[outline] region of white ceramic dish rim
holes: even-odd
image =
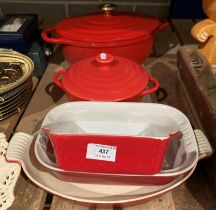
[[[177,176],[191,170],[198,161],[198,149],[195,136],[193,130],[189,121],[187,117],[181,112],[177,109],[173,107],[167,105],[152,103],[144,103],[122,102],[90,102],[68,102],[57,106],[48,112],[45,118],[42,123],[41,127],[50,123],[51,123],[61,117],[63,113],[72,113],[77,110],[88,109],[95,109],[95,107],[99,108],[99,106],[102,111],[104,108],[109,110],[117,108],[124,109],[128,109],[128,111],[132,111],[134,109],[141,111],[145,110],[146,113],[151,112],[159,114],[163,112],[163,113],[175,120],[180,127],[180,129],[183,129],[183,138],[185,137],[184,142],[186,150],[187,148],[186,154],[194,153],[193,160],[191,159],[184,161],[186,162],[188,161],[187,166],[182,166],[167,170],[163,170],[159,173],[153,175],[151,176],[156,177]],[[41,164],[47,168],[54,171],[67,173],[71,172],[81,174],[99,174],[103,175],[103,173],[76,172],[72,171],[66,171],[57,167],[49,165],[43,160],[39,154],[39,150],[40,144],[39,140],[41,136],[39,132],[36,140],[35,147],[35,151],[36,157]],[[123,174],[107,174],[105,175],[126,176],[141,176],[145,177],[150,175]],[[46,154],[43,154],[47,161],[49,159]]]
[[[36,159],[32,161],[29,156],[29,153],[32,154],[32,150],[30,153],[30,148],[33,141],[33,136],[26,134],[22,133],[18,133],[13,136],[10,142],[8,150],[6,156],[7,160],[14,162],[18,162],[22,167],[25,173],[29,178],[33,182],[38,186],[47,191],[55,195],[71,200],[73,200],[84,203],[99,204],[123,204],[141,201],[156,197],[169,191],[180,185],[188,179],[196,168],[195,164],[192,169],[186,173],[179,176],[175,179],[166,185],[154,186],[151,192],[144,192],[147,185],[141,185],[136,188],[139,191],[135,193],[133,186],[126,186],[127,190],[129,189],[130,194],[125,194],[130,197],[124,197],[124,194],[106,194],[104,195],[99,192],[94,191],[95,184],[90,184],[86,187],[82,188],[82,184],[77,184],[73,186],[74,183],[70,183],[62,181],[50,174],[48,170],[38,163],[34,163]],[[82,194],[82,196],[77,195],[73,188],[89,193],[96,193],[97,196],[90,197]],[[66,190],[63,192],[58,190],[59,185]],[[103,188],[98,188],[101,189],[105,190],[105,185],[99,185]],[[41,171],[40,168],[38,170],[38,166],[40,167],[42,166],[44,170]],[[107,195],[109,200],[104,200]],[[120,187],[117,185],[118,189]],[[120,199],[118,196],[120,195]],[[72,186],[69,185],[72,184]]]

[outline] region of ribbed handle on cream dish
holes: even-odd
[[[6,159],[11,162],[16,162],[21,164],[23,161],[25,154],[26,151],[29,144],[32,140],[34,137],[31,135],[25,133],[19,132],[17,134],[16,132],[10,141],[9,145],[7,150]]]
[[[196,137],[199,153],[199,160],[206,158],[212,155],[213,154],[213,150],[207,138],[204,133],[200,130],[199,129],[195,129],[194,132]]]

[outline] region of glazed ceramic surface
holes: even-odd
[[[153,77],[149,76],[146,70],[135,62],[126,58],[115,56],[105,53],[100,53],[99,55],[81,60],[67,69],[56,72],[53,78],[54,83],[56,84],[65,91],[68,97],[69,101],[114,101],[141,101],[142,96],[155,92],[159,88],[159,84],[158,80]],[[152,87],[147,87],[151,81],[153,83]]]
[[[6,156],[7,160],[20,163],[24,171],[29,178],[37,185],[47,191],[53,194],[72,200],[84,203],[85,204],[106,204],[104,205],[115,204],[124,205],[128,203],[134,203],[151,199],[173,189],[188,179],[192,173],[196,166],[195,164],[188,172],[183,175],[178,176],[177,178],[165,185],[161,185],[157,186],[153,185],[128,185],[119,183],[118,185],[112,184],[107,185],[105,180],[104,184],[79,183],[71,182],[65,182],[55,177],[50,171],[50,170],[42,166],[37,160],[34,153],[34,137],[30,135],[23,133],[16,133],[11,140],[9,146]]]
[[[143,63],[151,51],[153,43],[154,35],[159,31],[168,26],[168,23],[158,18],[132,13],[125,12],[105,11],[83,16],[64,19],[52,27],[47,29],[42,32],[42,37],[46,42],[53,43],[62,44],[64,47],[63,51],[66,58],[69,62],[71,64],[85,58],[95,56],[101,52],[105,52],[131,59],[139,63]],[[50,33],[55,34],[55,37],[50,37]]]
[[[7,106],[0,110],[0,120],[3,120],[11,116],[19,113],[28,102],[30,100],[31,96],[31,90],[28,90],[28,92],[27,90],[25,94],[24,92],[23,98],[21,98],[15,101],[14,103],[13,99]]]
[[[27,81],[13,89],[6,92],[2,94],[0,94],[0,105],[7,102],[7,101],[12,100],[13,100],[13,97],[15,97],[23,92],[31,83],[31,81],[29,80]]]
[[[15,96],[1,104],[0,105],[0,112],[5,112],[16,106],[17,106],[23,102],[27,98],[28,98],[31,93],[31,87],[32,89],[31,85],[29,86],[27,87],[29,88],[26,88],[21,92]]]
[[[198,161],[198,150],[196,141],[193,130],[186,116],[178,110],[169,106],[158,104],[146,103],[140,104],[142,103],[110,102],[69,102],[56,107],[47,114],[43,122],[41,127],[53,124],[65,125],[67,122],[71,126],[74,121],[78,127],[86,133],[91,133],[96,128],[100,127],[100,132],[107,134],[107,133],[112,132],[111,133],[124,131],[124,129],[128,130],[128,126],[132,127],[133,123],[137,123],[139,125],[136,130],[131,129],[130,132],[134,135],[137,133],[142,132],[146,134],[150,131],[149,135],[157,135],[165,130],[169,133],[178,130],[182,132],[183,136],[180,140],[172,141],[168,149],[168,154],[164,161],[163,170],[159,173],[157,173],[153,176],[147,176],[141,175],[143,182],[149,182],[151,179],[151,183],[163,183],[169,181],[177,176],[190,170]],[[54,164],[42,158],[43,156],[39,153],[38,146],[40,147],[41,132],[37,137],[35,150],[38,160],[47,167],[60,175],[64,174],[65,175],[70,176],[70,172],[62,171]],[[119,122],[119,118],[126,123],[121,127],[115,127]],[[68,126],[62,126],[62,132],[68,132]],[[156,130],[156,134],[152,133]],[[87,172],[85,176],[89,176]]]
[[[0,51],[0,62],[3,63],[5,62],[10,63],[16,62],[21,63],[22,69],[22,76],[18,78],[15,82],[4,85],[0,87],[0,94],[4,93],[22,84],[29,79],[32,75],[33,70],[34,68],[34,64],[32,60],[28,57],[20,53],[16,52],[12,50],[6,50],[4,51]]]

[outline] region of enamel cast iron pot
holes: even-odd
[[[84,58],[95,56],[101,52],[106,52],[111,54],[128,58],[142,64],[150,53],[152,49],[154,35],[159,31],[165,28],[168,24],[168,23],[158,18],[134,13],[116,12],[111,10],[115,9],[115,5],[110,4],[101,5],[102,12],[94,13],[94,14],[70,18],[64,19],[52,27],[47,29],[42,32],[42,38],[47,42],[61,44],[64,46],[63,51],[65,57],[70,64],[72,64]],[[49,36],[54,33],[55,37]]]
[[[78,101],[82,100],[95,101],[141,101],[142,97],[147,94],[151,93],[155,91],[159,88],[159,82],[154,78],[149,76],[148,74],[140,65],[133,61],[123,57],[113,56],[110,54],[102,53],[94,57],[86,58],[76,63],[67,69],[65,70],[61,70],[56,73],[55,74],[53,79],[55,84],[56,84],[66,92],[69,101]],[[153,87],[148,88],[149,81],[154,83]]]

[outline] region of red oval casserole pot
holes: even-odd
[[[158,18],[132,13],[115,12],[111,11],[114,7],[111,4],[107,4],[101,7],[105,11],[94,14],[65,19],[56,24],[55,26],[47,29],[42,32],[42,36],[45,41],[51,43],[64,44],[63,52],[66,59],[72,64],[75,62],[85,58],[95,56],[101,52],[105,52],[131,59],[139,63],[143,63],[152,50],[153,40],[155,33],[164,28],[168,25],[168,23]],[[49,36],[50,33],[55,34],[55,38]]]
[[[151,93],[155,91],[159,88],[159,82],[154,78],[149,76],[147,72],[140,65],[133,61],[123,57],[113,56],[110,54],[102,53],[95,57],[87,58],[76,63],[71,67],[65,70],[61,70],[56,73],[55,74],[53,79],[55,84],[56,84],[66,92],[69,101],[78,101],[82,100],[99,101],[141,101],[142,97],[147,94]],[[148,84],[150,81],[154,83],[154,86],[148,89]]]

